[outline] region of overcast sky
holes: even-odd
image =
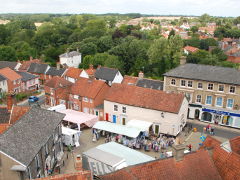
[[[207,13],[213,16],[240,16],[240,0],[0,0],[0,13],[78,13],[76,14],[83,13],[137,13],[147,14],[170,15],[201,15]]]

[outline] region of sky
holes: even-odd
[[[68,13],[72,14],[91,13],[97,14],[108,13],[139,13],[144,14],[167,15],[201,15],[205,13],[214,16],[234,16],[232,17],[240,16],[240,0],[6,0],[0,0],[0,13]]]

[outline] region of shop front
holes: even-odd
[[[231,127],[240,128],[240,113],[237,111],[226,111],[226,109],[208,108],[204,107],[202,108],[201,121],[212,123],[213,123],[217,124]]]

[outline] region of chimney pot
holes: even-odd
[[[182,65],[186,64],[186,57],[184,56],[183,55],[180,59],[180,65]]]
[[[57,70],[60,70],[60,63],[58,61],[57,66]]]
[[[173,157],[174,157],[176,161],[180,161],[183,160],[184,156],[185,145],[181,144],[182,145],[175,145],[175,144],[172,146],[173,150]]]
[[[141,70],[138,75],[139,79],[143,79],[144,78],[144,74]]]

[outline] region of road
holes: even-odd
[[[237,136],[240,136],[240,130],[235,128],[224,127],[219,125],[218,126],[214,126],[214,129],[215,135],[223,138],[229,139],[233,138]],[[191,120],[187,122],[187,124],[192,125],[193,128],[197,128],[198,133],[199,132],[202,132],[204,127],[208,126],[207,125],[207,123],[197,123],[192,120]]]
[[[41,105],[45,103],[45,94],[42,94],[38,96],[39,99],[38,104]],[[22,102],[18,103],[18,105],[23,106],[28,106],[29,105],[28,100],[28,99]],[[30,103],[33,104],[35,103]]]

